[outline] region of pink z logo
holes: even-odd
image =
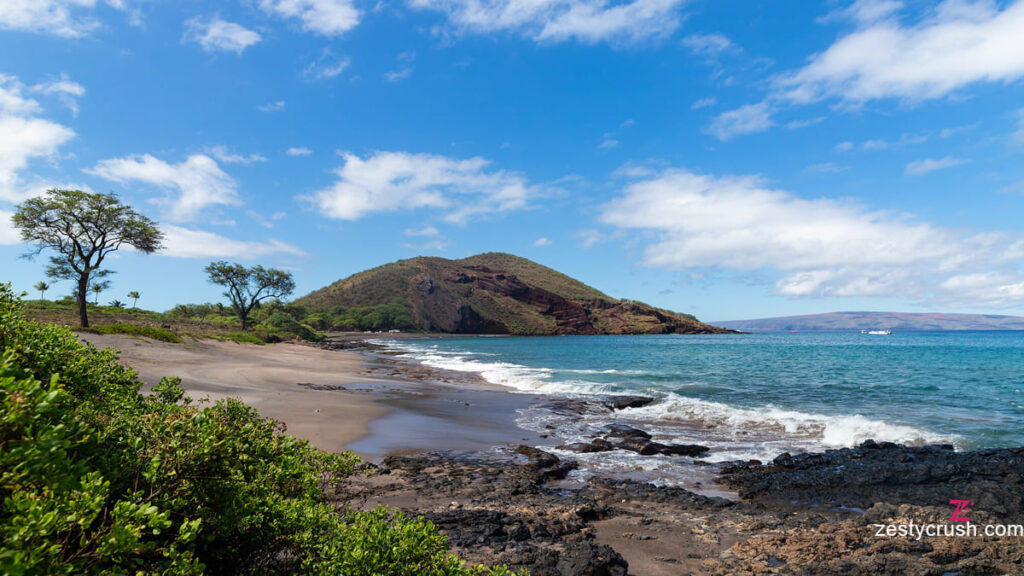
[[[955,522],[970,522],[970,520],[967,516],[967,514],[971,509],[973,502],[968,500],[950,500],[949,504],[956,506],[950,517],[950,521]]]

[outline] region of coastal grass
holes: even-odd
[[[123,334],[148,338],[162,342],[173,343],[181,343],[184,341],[176,334],[166,329],[149,326],[126,324],[106,324],[104,325],[94,326],[87,328],[77,328],[76,330],[82,332],[88,332],[98,334]]]
[[[0,284],[0,574],[155,574],[174,575],[265,574],[499,576],[510,574],[505,568],[471,567],[446,551],[445,540],[430,522],[382,508],[370,511],[345,510],[341,481],[361,465],[353,453],[329,454],[311,447],[307,442],[283,434],[279,423],[259,416],[255,409],[233,398],[195,405],[184,393],[177,378],[165,378],[147,395],[140,394],[142,383],[134,371],[119,364],[117,352],[82,344],[68,328],[30,320],[8,284]]]
[[[249,333],[238,331],[221,334],[209,334],[203,335],[200,337],[223,341],[231,341],[242,344],[265,345],[264,341]]]

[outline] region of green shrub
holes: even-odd
[[[308,443],[282,434],[280,426],[237,400],[223,400],[211,405],[193,406],[175,378],[164,378],[148,397],[138,394],[142,384],[134,372],[117,364],[117,353],[81,344],[70,330],[25,320],[9,285],[0,285],[0,574],[339,574],[463,576],[473,574],[506,575],[503,569],[470,568],[445,552],[443,539],[429,523],[384,511],[338,513],[329,494],[359,463],[352,453],[331,455],[312,448]]]
[[[203,337],[224,341],[233,341],[242,344],[248,344],[263,345],[266,343],[259,338],[249,333],[245,332],[236,331],[225,334],[211,334],[203,335]]]
[[[182,343],[182,339],[174,333],[166,329],[148,326],[121,324],[108,324],[106,325],[100,325],[87,328],[76,328],[76,330],[98,334],[124,334],[144,337],[168,343]]]

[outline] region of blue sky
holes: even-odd
[[[29,262],[8,217],[17,203],[52,186],[113,192],[159,222],[167,235],[165,251],[149,257],[124,252],[114,262],[108,301],[138,289],[149,308],[220,299],[220,290],[207,284],[201,268],[219,258],[292,270],[300,295],[367,267],[422,254],[457,258],[485,251],[509,251],[561,270],[617,297],[630,297],[714,320],[846,310],[952,311],[1024,314],[1024,1],[713,2],[706,0],[228,0],[10,0],[0,3],[0,256],[5,278],[24,291],[43,278],[43,259]],[[71,292],[66,282],[47,296]]]

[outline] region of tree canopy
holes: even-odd
[[[249,313],[261,302],[269,298],[283,298],[294,292],[295,284],[290,273],[275,269],[268,269],[259,265],[249,268],[240,264],[217,261],[208,265],[205,269],[209,276],[209,281],[214,284],[225,286],[228,290],[223,294],[230,299],[232,307],[239,318],[243,332],[247,329]]]
[[[37,249],[28,256],[34,256],[47,249],[55,251],[57,255],[51,256],[47,274],[52,278],[77,280],[76,296],[81,325],[88,328],[87,297],[91,279],[101,278],[111,272],[101,268],[107,256],[125,246],[131,247],[147,255],[161,249],[163,236],[153,221],[123,203],[114,194],[92,193],[76,190],[51,189],[41,196],[27,200],[18,206],[12,220],[25,242],[34,243]]]

